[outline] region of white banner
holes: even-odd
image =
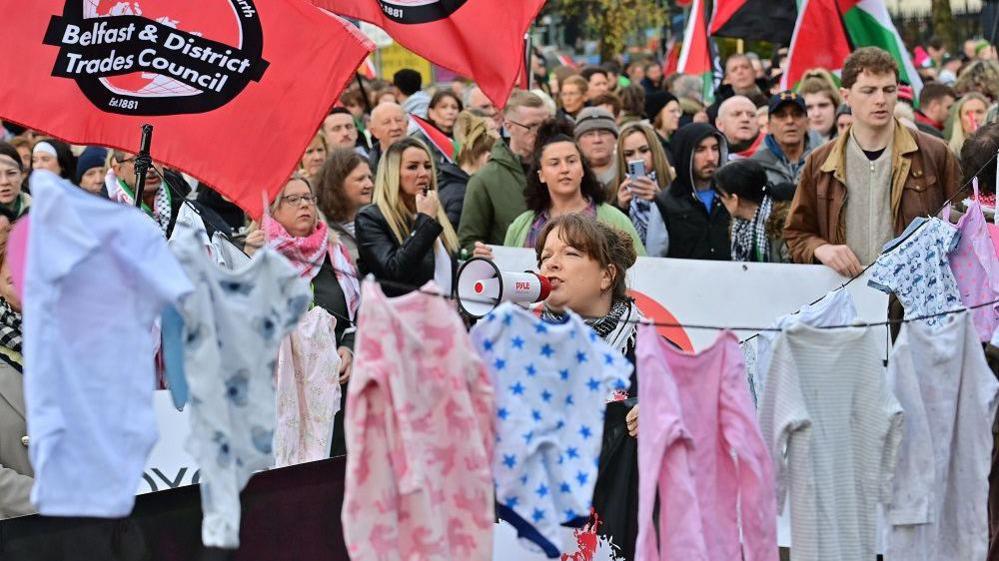
[[[768,327],[780,316],[795,311],[841,285],[844,279],[824,266],[785,265],[640,258],[628,275],[629,287],[644,314],[657,322],[736,327]],[[159,390],[156,394],[156,410],[159,423],[160,438],[150,457],[140,494],[197,483],[197,466],[182,447],[189,431],[187,414],[177,411],[172,405],[168,392]],[[858,279],[849,286],[862,320],[875,322],[886,320],[887,295],[867,286],[866,280]],[[544,561],[546,556],[529,551],[519,544],[515,530],[506,523],[500,523],[495,533],[494,556],[495,561]],[[718,330],[683,328],[661,328],[660,333],[687,350],[700,350],[710,345],[718,335]],[[534,252],[526,249],[494,247],[495,261],[502,271],[537,270]],[[779,525],[779,543],[784,546],[791,544],[787,521],[782,519]],[[565,529],[563,539],[571,554],[575,552],[575,540],[570,529]],[[606,561],[610,559],[607,548],[601,548],[593,561]],[[752,330],[739,329],[735,333],[743,339],[753,334]]]
[[[628,287],[645,316],[659,323],[711,326],[767,328],[781,316],[795,311],[841,285],[846,280],[827,267],[819,265],[793,265],[686,260],[640,257],[628,274]],[[853,296],[861,321],[880,322],[887,319],[887,294],[867,286],[866,277],[851,282],[847,289]],[[687,350],[697,351],[708,347],[720,333],[716,330],[685,328],[659,328],[660,334]],[[535,251],[528,249],[493,246],[494,258],[501,271],[537,271]],[[509,538],[514,531],[496,533],[496,560],[506,559],[516,546]],[[789,520],[786,514],[778,520],[778,543],[788,548],[791,543]],[[524,553],[517,558],[525,561],[543,561],[544,556]],[[734,331],[741,340],[755,334],[754,330],[738,329]],[[601,549],[600,553],[605,560],[609,554]]]

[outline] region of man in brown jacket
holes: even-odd
[[[793,261],[800,263],[823,263],[845,276],[854,276],[878,257],[884,244],[902,233],[909,223],[918,216],[932,216],[960,187],[961,172],[957,159],[942,141],[901,125],[893,116],[898,84],[898,67],[891,55],[881,49],[869,47],[857,50],[846,59],[842,75],[842,93],[853,113],[854,122],[850,129],[836,139],[815,150],[807,160],[786,222],[785,236]]]

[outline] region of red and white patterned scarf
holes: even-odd
[[[360,286],[356,269],[351,261],[346,247],[335,237],[331,237],[327,224],[322,220],[317,220],[317,226],[312,234],[302,237],[293,236],[265,211],[261,225],[268,243],[272,247],[284,256],[299,270],[302,277],[311,281],[318,275],[328,254],[337,279],[345,297],[351,321],[354,320],[360,301]]]

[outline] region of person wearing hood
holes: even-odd
[[[459,115],[454,127],[455,139],[460,148],[453,163],[445,161],[439,162],[438,177],[438,188],[440,201],[453,227],[458,231],[467,185],[470,177],[483,168],[490,159],[496,138],[490,134],[488,125],[485,118],[478,117],[464,110]]]
[[[708,124],[695,123],[682,128],[677,132],[672,141],[676,162],[677,176],[669,188],[659,193],[654,200],[664,221],[669,240],[667,257],[676,258],[718,260],[729,260],[731,249],[729,229],[731,217],[712,186],[714,173],[727,158],[727,145],[724,135]]]
[[[792,199],[806,159],[813,149],[820,145],[822,141],[818,134],[809,130],[806,105],[802,96],[793,91],[787,90],[772,96],[769,103],[768,133],[765,137],[763,145],[750,159],[760,164],[766,172],[767,181],[770,185],[770,195],[777,201],[788,201]]]

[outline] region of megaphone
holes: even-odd
[[[477,318],[487,315],[502,302],[509,301],[521,303],[526,302],[532,303],[546,299],[551,291],[551,285],[548,278],[529,271],[522,273],[500,271],[494,262],[488,259],[477,257],[465,262],[458,271],[457,280],[458,303],[461,310],[470,316]]]

